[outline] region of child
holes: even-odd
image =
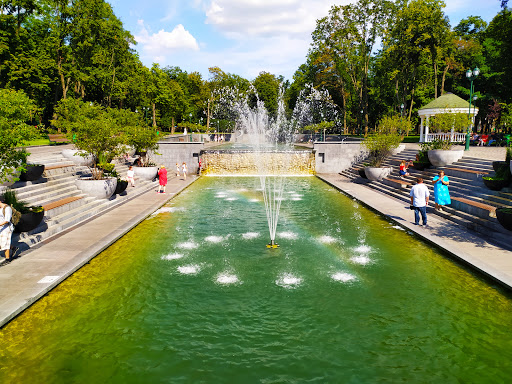
[[[180,175],[180,167],[179,163],[176,163],[176,177],[179,177]]]
[[[134,178],[134,173],[133,166],[130,166],[127,172],[127,179],[132,187],[135,187]]]
[[[184,178],[184,180],[186,180],[187,172],[187,166],[185,162],[183,162],[182,167],[182,171]]]
[[[399,169],[400,178],[404,178],[402,177],[407,176],[411,175],[407,172],[408,167],[410,163],[406,163],[405,159],[404,161],[403,159],[400,164],[400,171]]]

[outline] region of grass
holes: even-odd
[[[37,139],[26,142],[23,146],[37,146],[50,145],[50,143],[48,139],[46,138],[40,138],[38,139]]]

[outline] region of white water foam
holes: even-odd
[[[303,199],[299,197],[294,197],[290,199],[293,201],[300,201]]]
[[[364,255],[360,255],[360,256],[353,257],[349,260],[357,264],[364,265],[366,265],[372,262],[372,261],[369,257]]]
[[[291,274],[287,273],[286,273],[282,275],[274,282],[279,286],[280,286],[284,288],[293,289],[297,287],[302,283],[302,279]]]
[[[295,191],[289,191],[286,193],[293,195],[297,194],[296,193]]]
[[[199,272],[200,270],[200,269],[199,265],[189,265],[185,266],[181,266],[177,268],[180,273],[185,274],[195,274]]]
[[[217,283],[228,285],[226,284],[234,284],[239,282],[238,276],[225,272],[218,274],[216,281],[217,281]]]
[[[394,226],[392,226],[392,228],[404,231],[406,230],[400,226],[396,225]]]
[[[198,244],[195,243],[191,241],[187,242],[185,242],[177,244],[178,249],[179,248],[186,249],[194,249],[198,248]]]
[[[256,199],[250,199],[249,202],[259,202],[262,200]]]
[[[318,239],[321,243],[330,244],[334,243],[338,241],[337,239],[333,237],[328,235],[323,235],[325,236],[320,236]]]
[[[176,253],[171,253],[173,254],[169,254],[161,257],[163,258],[160,259],[165,260],[173,260],[180,259],[184,256],[182,254]]]
[[[239,199],[235,197],[230,197],[225,199],[227,201],[234,201]]]
[[[293,232],[288,231],[286,232],[282,232],[278,233],[278,236],[282,238],[289,239],[297,239],[298,237],[298,235],[297,234]]]
[[[214,196],[217,198],[226,198],[227,196],[227,194],[225,193],[218,193]]]
[[[356,280],[356,277],[354,275],[344,272],[338,272],[331,275],[331,278],[336,281],[345,282],[343,283],[354,281]]]
[[[242,234],[243,239],[248,240],[257,238],[261,235],[259,233],[255,232],[249,232]]]
[[[150,217],[152,218],[159,214],[166,213],[182,212],[185,211],[185,208],[181,207],[162,207],[153,213]]]
[[[223,241],[224,239],[224,237],[220,236],[216,236],[212,235],[205,238],[205,241],[213,243],[219,243]]]
[[[355,252],[363,254],[367,254],[367,253],[371,252],[372,248],[366,245],[360,245],[354,249]]]

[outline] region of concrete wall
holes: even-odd
[[[314,144],[315,161],[316,167],[316,173],[338,173],[350,167],[354,163],[365,157],[367,153],[363,151],[360,143],[347,142],[341,143],[336,143],[318,142]]]
[[[167,168],[169,173],[175,171],[176,163],[182,164],[184,161],[187,165],[189,174],[197,174],[200,151],[204,148],[204,143],[200,142],[159,142],[159,148],[156,153],[151,153],[151,160],[159,166],[163,164]]]

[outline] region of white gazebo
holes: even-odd
[[[436,139],[440,139],[444,140],[449,139],[453,142],[465,142],[466,133],[456,133],[453,128],[451,132],[441,133],[429,133],[429,118],[438,114],[451,113],[469,113],[469,102],[451,93],[446,93],[419,109],[418,113],[421,119],[420,132],[420,142],[430,142]],[[478,112],[478,108],[471,106],[471,117],[472,125],[474,125],[474,118]]]

